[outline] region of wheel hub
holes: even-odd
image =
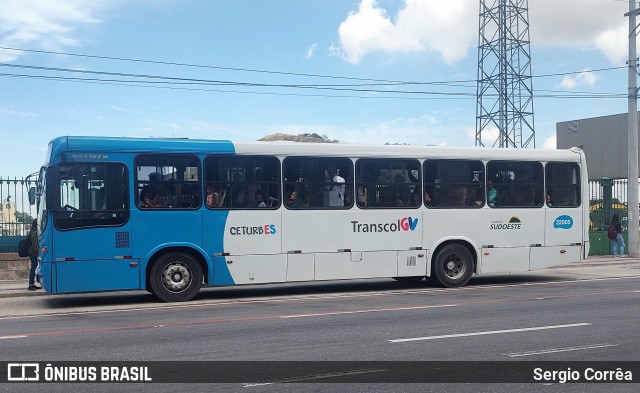
[[[188,266],[180,262],[174,262],[167,265],[162,272],[162,285],[168,290],[175,293],[177,292],[181,292],[187,289],[191,283],[192,275]]]

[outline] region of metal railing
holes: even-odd
[[[614,179],[604,178],[602,179],[589,181],[590,191],[590,231],[606,231],[610,223],[613,214],[618,214],[621,220],[623,227],[626,228],[627,216],[628,211],[627,196],[628,183],[627,179]]]
[[[33,179],[20,178],[8,179],[0,177],[0,252],[17,252],[17,244],[21,238],[25,237],[29,231],[32,221],[36,218],[37,214],[36,206],[30,205],[29,200],[29,188],[35,187],[36,181]]]

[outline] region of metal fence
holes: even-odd
[[[627,197],[628,182],[627,179],[614,179],[605,178],[597,180],[593,180],[589,182],[590,190],[590,231],[606,231],[610,223],[613,214],[618,214],[621,220],[623,227],[627,228],[627,214],[628,210]]]
[[[28,196],[30,187],[35,187],[35,180],[23,178],[5,179],[0,176],[0,252],[17,252],[17,244],[21,238],[25,237],[29,231],[32,222],[37,216],[36,206],[30,205]]]

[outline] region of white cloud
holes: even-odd
[[[579,86],[585,85],[591,87],[593,87],[598,78],[596,74],[589,70],[584,70],[578,74],[574,75],[568,75],[564,77],[560,84],[561,88],[569,89],[573,89]]]
[[[628,58],[628,25],[623,23],[623,24],[616,28],[612,28],[598,34],[595,40],[596,47],[601,50],[613,64],[623,64]]]
[[[312,58],[314,54],[317,49],[318,45],[319,44],[315,43],[308,48],[304,56],[304,58],[308,60]]]
[[[498,141],[500,134],[500,132],[498,128],[494,126],[487,126],[482,132],[481,138],[482,142],[485,147],[498,147]],[[467,136],[475,145],[476,132],[476,128],[469,128],[467,131]]]
[[[582,0],[536,0],[529,2],[529,19],[532,44],[539,46],[549,46],[591,48],[595,46],[596,38],[601,34],[612,29],[617,29],[622,25],[628,26],[628,21],[624,15],[628,10],[628,3],[620,1]],[[626,42],[625,33],[621,41]]]
[[[9,47],[50,50],[54,51],[80,45],[81,41],[77,29],[83,26],[92,25],[102,22],[98,16],[113,0],[22,0],[18,1],[4,1],[0,9],[0,46]],[[0,50],[0,60],[5,62],[14,60],[22,56],[23,52],[4,50]]]
[[[467,0],[434,1],[430,0],[406,0],[405,7],[401,9],[393,20],[387,14],[386,10],[378,6],[375,0],[362,0],[357,11],[351,12],[340,25],[338,30],[342,55],[347,62],[358,63],[367,54],[372,52],[405,53],[438,52],[446,63],[453,64],[466,56],[477,35],[476,24],[460,23],[461,20],[470,20],[479,10],[470,8]]]
[[[543,146],[544,149],[556,149],[557,147],[557,139],[555,134],[550,136],[544,141]]]
[[[478,34],[479,4],[465,0],[405,0],[396,15],[392,16],[374,0],[361,0],[358,9],[349,13],[338,29],[339,43],[337,47],[332,44],[332,53],[342,55],[347,62],[358,63],[369,53],[437,53],[447,64],[455,64],[475,50]],[[628,10],[627,2],[618,1],[585,0],[537,0],[529,2],[530,33],[532,45],[540,47],[566,47],[582,49],[599,50],[614,64],[622,63],[626,54],[628,21],[623,15]]]
[[[13,107],[0,106],[0,118],[19,117],[33,117],[37,116],[36,114],[32,112],[22,111],[12,108]]]

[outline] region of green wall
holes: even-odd
[[[594,232],[589,232],[590,248],[589,255],[612,255],[610,241],[607,237],[607,231],[598,231]],[[628,240],[628,233],[624,231],[622,233],[625,244],[625,254],[629,252],[627,250]]]

